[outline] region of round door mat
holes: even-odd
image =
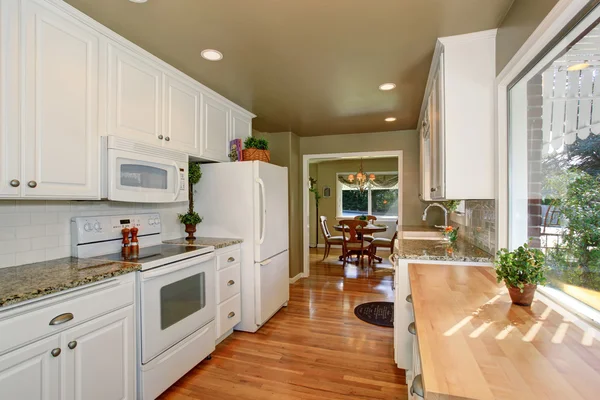
[[[394,304],[391,302],[369,302],[357,306],[354,310],[355,315],[361,320],[374,325],[389,327],[393,327]]]

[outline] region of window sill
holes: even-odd
[[[399,218],[397,217],[377,217],[376,223],[377,222],[394,222]],[[338,221],[346,219],[354,219],[355,217],[355,215],[351,215],[353,216],[336,216],[335,220],[336,219]]]
[[[544,286],[539,286],[538,291],[545,297],[557,305],[563,308],[567,311],[572,314],[583,322],[597,329],[600,329],[600,312],[559,290]]]

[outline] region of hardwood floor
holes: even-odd
[[[164,393],[160,399],[279,399],[407,399],[404,370],[398,369],[393,360],[393,329],[364,323],[354,316],[354,307],[368,301],[393,301],[391,266],[384,252],[384,262],[374,268],[361,268],[349,263],[343,270],[334,248],[326,261],[321,263],[323,248],[311,251],[310,277],[290,285],[290,302],[255,334],[235,332],[217,347],[210,361],[202,362]]]

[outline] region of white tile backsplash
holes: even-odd
[[[184,228],[177,219],[177,214],[186,212],[188,203],[154,204],[131,203],[102,201],[48,201],[0,200],[0,268],[60,258],[69,256],[71,252],[70,222],[72,217],[79,216],[109,215],[116,214],[137,214],[157,212],[161,215],[163,239],[171,239],[185,236]]]

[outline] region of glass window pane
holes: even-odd
[[[378,216],[397,217],[398,211],[398,189],[374,189],[371,191],[372,197],[372,215]]]
[[[366,214],[368,213],[368,191],[352,190],[342,190],[342,212],[344,216],[350,216]]]
[[[164,169],[148,166],[133,164],[121,164],[120,169],[120,181],[122,186],[126,186],[140,188],[160,189],[165,190],[168,186],[168,172]]]
[[[162,287],[160,291],[161,330],[164,330],[205,307],[206,302],[205,295],[205,273],[200,273]]]
[[[558,54],[553,60],[541,62],[510,90],[510,139],[511,247],[526,241],[545,252],[550,267],[549,286],[559,289],[594,308],[600,308],[600,54],[583,52],[591,42],[596,43],[600,31],[595,27]]]

